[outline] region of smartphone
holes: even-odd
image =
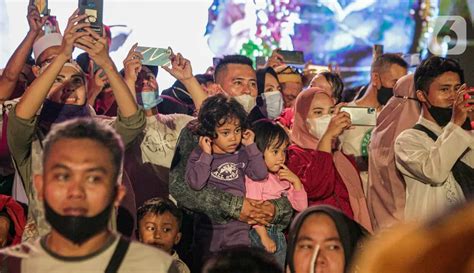
[[[54,33],[58,32],[56,27],[57,25],[56,16],[52,16],[50,15],[47,20],[43,28],[46,35],[47,34]]]
[[[361,126],[375,126],[376,124],[376,120],[377,116],[376,109],[371,107],[367,107],[347,106],[343,106],[345,107],[341,107],[340,111],[343,111],[349,113],[351,118],[352,125]]]
[[[378,57],[382,55],[384,53],[383,46],[384,45],[378,44],[374,44],[373,47],[373,58],[374,60]]]
[[[165,48],[143,47],[137,47],[137,51],[141,53],[143,56],[142,64],[145,65],[156,66],[160,67],[161,66],[166,66],[170,64],[171,62],[170,57],[173,51],[169,48]]]
[[[37,7],[38,10],[41,15],[49,15],[48,5],[48,1],[46,0],[33,0],[33,4]]]
[[[222,59],[223,58],[213,57],[213,67],[216,68],[218,64],[219,64]]]
[[[464,99],[467,100],[473,100],[474,98],[474,87],[467,87],[466,89],[468,90],[466,94],[464,95]],[[469,103],[469,105],[474,105],[471,103]]]
[[[87,22],[91,24],[91,29],[93,30],[101,36],[103,35],[103,0],[79,0],[78,4],[79,8],[79,15],[86,14],[89,16],[85,19],[85,22]]]
[[[282,56],[285,63],[288,64],[304,64],[304,53],[301,51],[297,51],[281,50],[277,50],[277,53],[281,55]]]
[[[265,56],[257,56],[255,59],[256,68],[258,69],[265,68],[266,64],[267,61]]]
[[[318,65],[310,64],[312,65],[308,65],[307,69],[310,73],[315,74],[327,71],[329,71],[329,67],[328,66]]]

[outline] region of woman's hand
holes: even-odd
[[[105,36],[105,31],[103,31],[104,35],[100,36],[94,31],[91,28],[87,27],[84,29],[88,35],[80,37],[75,43],[74,45],[79,48],[87,52],[89,56],[96,64],[105,69],[106,66],[113,63],[109,55],[108,48],[107,40]]]
[[[80,21],[85,19],[88,15],[78,15],[79,11],[78,8],[71,16],[68,20],[68,23],[64,33],[63,39],[60,52],[67,59],[72,59],[72,54],[76,41],[81,38],[89,35],[86,31],[78,32],[80,30],[90,26],[90,23],[79,23]]]

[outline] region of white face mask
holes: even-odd
[[[318,118],[308,119],[306,121],[308,125],[309,129],[309,131],[312,135],[318,139],[321,139],[324,134],[326,131],[333,116],[329,114],[327,114]]]
[[[262,94],[262,97],[265,102],[266,106],[267,116],[270,119],[274,119],[278,117],[281,113],[283,110],[284,103],[282,95],[280,91],[272,91],[270,92],[266,92]]]
[[[236,96],[233,98],[242,105],[247,113],[251,113],[249,112],[255,107],[256,103],[256,98],[251,96],[252,95],[244,94],[245,95]]]

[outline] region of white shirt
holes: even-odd
[[[103,273],[112,257],[118,243],[120,237],[116,236],[110,240],[100,249],[94,253],[83,257],[61,257],[46,249],[44,240],[44,236],[32,242],[27,242],[0,250],[0,255],[4,255],[21,258],[21,272],[30,273],[65,273]],[[120,266],[118,273],[132,272],[147,273],[165,273],[170,271],[170,267],[173,261],[172,257],[166,253],[156,248],[133,241],[132,241]],[[1,264],[0,271],[3,268]]]
[[[191,116],[182,114],[172,114],[168,115],[164,115],[150,116],[146,118],[146,126],[144,130],[144,137],[140,146],[142,153],[142,157],[143,163],[150,163],[168,168],[170,168],[179,135],[181,131],[188,123],[188,122],[196,118]]]
[[[352,155],[355,157],[359,157],[363,156],[362,149],[362,144],[368,149],[369,144],[372,130],[375,126],[365,126],[357,125],[350,129],[345,130],[343,134],[338,138],[341,142],[341,150],[344,154],[348,155]],[[361,171],[361,169],[359,173],[361,178],[365,195],[367,196],[368,172],[365,170]],[[346,105],[349,106],[358,106],[355,102],[351,102]],[[367,138],[369,138],[367,142]]]
[[[457,160],[463,155],[461,160],[468,165],[474,167],[474,135],[472,131],[467,131],[451,122],[443,128],[432,122],[420,117],[418,123],[424,126],[440,137],[434,142],[426,133],[416,129],[408,129],[402,132],[396,139],[394,148],[395,152],[396,165],[398,169],[403,175],[406,185],[406,197],[405,220],[421,220],[435,216],[440,214],[450,207],[458,203],[466,201],[461,188],[455,179],[451,170]],[[466,154],[462,155],[469,147],[470,149]]]

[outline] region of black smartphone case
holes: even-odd
[[[90,22],[91,24],[91,28],[97,33],[101,36],[103,35],[103,0],[79,0],[78,2],[79,10],[80,10],[79,14],[85,14],[87,9],[88,10],[95,10],[97,16],[95,21]]]

